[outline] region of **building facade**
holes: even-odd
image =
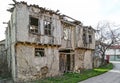
[[[8,65],[9,69],[12,73],[11,74],[15,82],[16,81],[22,81],[38,79],[46,77],[49,77],[63,74],[65,72],[79,72],[83,69],[90,69],[92,68],[93,60],[92,62],[93,56],[93,52],[95,48],[95,30],[90,26],[84,26],[81,22],[70,17],[65,15],[61,15],[58,11],[48,10],[37,5],[27,5],[27,3],[23,2],[18,2],[13,5],[15,6],[7,11],[11,11],[11,18],[8,24],[8,28],[6,30],[6,44],[5,48],[7,49],[7,53]]]
[[[106,59],[109,59],[109,61],[120,61],[120,45],[113,45],[107,49],[106,54]]]

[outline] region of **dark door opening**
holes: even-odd
[[[75,62],[74,58],[74,54],[68,53],[60,53],[59,60],[59,68],[60,72],[64,72],[62,73],[72,71],[74,70],[74,60]]]
[[[70,71],[70,54],[68,54],[66,55],[67,59],[67,65],[66,63],[67,67],[66,65],[67,71]]]
[[[60,54],[59,59],[59,71],[64,72],[65,72],[66,68],[66,64],[64,63],[66,63],[65,56],[66,55]]]

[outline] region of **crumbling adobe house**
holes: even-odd
[[[88,26],[84,26],[81,22],[70,17],[65,15],[61,15],[59,12],[40,7],[37,5],[27,5],[27,3],[23,2],[17,2],[13,5],[15,6],[7,11],[11,11],[11,18],[8,24],[8,28],[6,30],[6,45],[8,61],[8,66],[11,72],[12,76],[14,80],[15,81],[35,79],[39,79],[45,77],[49,77],[59,75],[65,72],[79,72],[83,69],[91,69],[92,67],[92,56],[95,46],[95,31],[92,27]]]

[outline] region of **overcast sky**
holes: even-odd
[[[62,14],[65,14],[78,20],[82,22],[83,22],[84,25],[93,26],[95,28],[98,22],[101,21],[105,20],[109,21],[113,23],[120,24],[120,0],[25,0],[23,1],[28,2],[28,4],[36,4],[40,6],[41,7],[45,7],[49,9],[55,10],[55,12],[58,8]],[[12,0],[0,0],[0,40],[4,39],[5,37],[4,35],[5,31],[5,27],[7,27],[5,23],[4,25],[3,22],[8,22],[10,18],[10,13],[5,10],[11,7],[11,6],[7,4],[13,3]],[[18,1],[22,1],[24,0],[15,0]]]

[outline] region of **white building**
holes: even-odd
[[[116,45],[109,47],[106,52],[106,56],[108,56],[110,61],[120,61],[120,45]]]

